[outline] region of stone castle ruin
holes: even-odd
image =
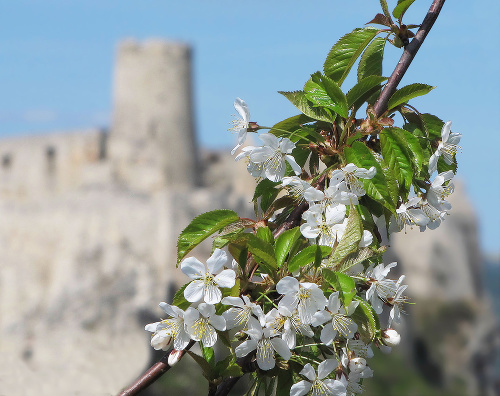
[[[176,237],[195,215],[217,208],[231,208],[243,216],[252,216],[250,200],[255,181],[246,173],[245,164],[235,163],[228,152],[205,152],[198,148],[194,129],[191,81],[191,49],[183,44],[153,40],[142,43],[127,40],[119,46],[114,77],[113,120],[109,130],[91,129],[79,131],[7,138],[0,141],[0,326],[0,395],[76,395],[97,396],[114,394],[142,372],[150,360],[149,336],[143,326],[161,315],[155,308],[160,301],[168,301],[176,287],[187,280],[175,267]],[[482,336],[454,353],[454,345],[442,345],[443,353],[452,356],[453,364],[442,369],[440,381],[445,381],[471,368],[488,348],[481,344],[495,325],[484,319],[489,311],[484,302],[480,281],[480,263],[475,216],[463,192],[456,191],[452,216],[437,230],[422,234],[410,232],[395,239],[391,253],[401,263],[414,299],[420,301],[439,301],[444,304],[467,303],[472,316],[459,323],[461,333],[452,341],[469,340],[472,329]],[[417,334],[428,334],[430,324],[413,325],[409,320],[407,324]],[[475,379],[468,382],[472,394],[479,394],[480,386]],[[436,356],[429,354],[428,359],[440,359],[439,350]]]

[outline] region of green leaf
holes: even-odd
[[[344,306],[348,306],[352,300],[356,293],[355,282],[351,277],[345,274],[339,272],[335,272],[325,268],[322,272],[324,278],[335,290],[339,292],[339,297],[343,302]]]
[[[275,396],[289,396],[290,394],[290,389],[294,382],[293,379],[293,374],[294,370],[279,370],[278,375],[278,382],[277,384]]]
[[[381,86],[379,85],[388,78],[372,75],[374,76],[368,76],[363,79],[356,84],[347,94],[347,103],[349,108],[353,108],[357,109],[375,93],[379,91]]]
[[[188,350],[189,351],[186,351],[201,368],[205,377],[206,378],[210,381],[214,379],[215,379],[214,371],[210,365],[203,357],[198,355],[193,352]]]
[[[392,109],[397,106],[404,103],[408,102],[410,99],[427,94],[428,93],[435,88],[435,87],[424,84],[418,83],[414,83],[401,88],[394,93],[389,100],[388,105],[388,109]]]
[[[388,192],[392,200],[392,202],[397,203],[399,200],[400,193],[400,189],[398,183],[394,174],[390,169],[386,161],[381,157],[376,158],[380,165],[382,169],[384,176]],[[403,199],[407,198],[407,194],[403,194]],[[377,214],[373,212],[376,216],[380,216],[382,214]]]
[[[324,64],[324,74],[333,80],[336,81],[339,86],[341,86],[358,57],[377,34],[380,30],[369,27],[359,29],[355,29],[351,32],[345,35],[333,46],[328,55]]]
[[[279,235],[275,242],[275,255],[278,268],[281,267],[285,260],[292,247],[301,235],[299,226],[294,228],[286,231]]]
[[[303,114],[301,114],[286,119],[274,125],[269,132],[273,134],[278,137],[287,137],[294,132],[302,127],[302,125],[313,121],[313,119]]]
[[[391,171],[395,176],[400,185],[404,187],[406,191],[409,191],[413,178],[412,160],[407,147],[404,143],[405,143],[401,138],[402,134],[396,129],[386,128],[379,134],[382,154]]]
[[[415,0],[404,0],[398,3],[391,14],[397,19],[400,20],[406,11],[411,5]]]
[[[319,72],[313,74],[309,80],[306,83],[304,87],[304,91],[306,98],[316,106],[329,109],[345,118],[348,116],[348,110],[346,98],[342,91],[334,81],[324,76]]]
[[[183,310],[185,310],[192,304],[186,300],[184,296],[184,291],[187,286],[190,282],[189,282],[185,284],[175,293],[172,304]]]
[[[228,210],[216,210],[202,214],[193,219],[189,225],[182,231],[178,239],[177,246],[177,267],[179,263],[190,251],[204,240],[214,233],[239,220],[238,216],[234,211]]]
[[[344,152],[346,160],[353,163],[359,167],[362,167],[368,169],[373,165],[376,169],[376,175],[371,179],[360,179],[363,184],[368,196],[379,202],[393,212],[395,211],[395,205],[388,191],[387,182],[382,169],[380,165],[371,152],[369,148],[365,146],[362,142],[354,141],[351,147],[345,148]]]
[[[348,255],[342,262],[340,266],[338,266],[338,272],[344,273],[352,267],[358,264],[363,262],[374,255],[373,251],[369,248],[365,247],[358,250]]]
[[[443,157],[439,157],[438,161],[437,168],[438,173],[447,172],[445,171],[452,170],[454,174],[456,174],[458,166],[457,165],[456,158],[454,153],[453,158],[453,162],[450,166],[444,161]]]
[[[435,116],[431,114],[425,113],[420,115],[423,121],[428,134],[430,138],[441,138],[441,131],[444,124],[444,123],[441,119],[436,116]]]
[[[257,228],[256,232],[256,236],[266,242],[270,244],[274,244],[274,237],[270,229],[266,226],[267,227],[261,227]]]
[[[357,250],[360,241],[362,237],[363,230],[360,216],[355,206],[351,205],[347,224],[343,236],[329,259],[329,265],[334,267],[338,264],[349,254]]]
[[[202,342],[200,340],[200,345],[202,352],[203,358],[209,363],[210,367],[214,368],[215,366],[215,358],[214,351],[212,347],[207,347],[203,346]]]
[[[332,248],[328,246],[316,245],[312,245],[305,248],[296,255],[289,261],[288,266],[288,270],[292,273],[296,271],[300,268],[313,262],[316,260],[317,251],[319,251],[322,258],[330,254],[332,250]]]
[[[273,182],[266,178],[262,180],[257,184],[252,201],[257,204],[259,197],[260,199],[260,207],[263,212],[266,212],[279,193],[279,191],[276,187],[280,182]]]
[[[386,40],[382,38],[377,37],[367,46],[365,50],[361,56],[360,61],[358,67],[357,74],[358,82],[369,76],[382,76],[382,67],[383,55],[385,47]]]
[[[372,342],[376,335],[380,330],[380,325],[379,321],[378,316],[373,309],[370,304],[363,300],[356,298],[357,301],[359,301],[359,305],[351,316],[351,317],[358,325],[358,330],[361,339],[366,345]]]
[[[289,92],[279,91],[279,93],[286,97],[292,104],[296,107],[305,115],[316,120],[325,121],[331,123],[332,119],[331,115],[325,109],[321,108],[315,108],[308,100],[304,92],[302,91],[297,91]]]
[[[247,242],[249,251],[253,256],[254,258],[265,271],[265,272],[269,274],[273,274],[277,268],[277,265],[273,246],[254,235],[249,233]]]

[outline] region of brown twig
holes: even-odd
[[[172,367],[168,362],[169,357],[177,354],[177,358],[176,361],[180,360],[187,350],[189,350],[195,343],[195,341],[191,340],[185,349],[180,351],[178,350],[172,350],[164,355],[162,358],[149,369],[131,385],[118,394],[118,396],[128,396],[137,395],[141,391],[145,389],[154,382]]]
[[[434,0],[428,12],[415,36],[406,47],[396,67],[388,80],[377,101],[374,106],[374,110],[378,118],[387,110],[388,101],[396,90],[398,85],[403,77],[412,61],[422,44],[437,18],[444,4],[445,0]]]

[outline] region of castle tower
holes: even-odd
[[[197,145],[194,130],[191,82],[191,48],[184,44],[154,40],[149,40],[142,43],[130,40],[120,44],[118,49],[113,88],[114,112],[109,144],[109,154],[116,178],[131,188],[149,191],[166,186],[175,186],[175,188],[188,188],[198,184],[199,177]]]

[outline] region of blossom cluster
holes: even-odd
[[[285,137],[266,132],[258,136],[264,145],[243,147],[247,134],[264,128],[250,121],[249,106],[241,99],[237,98],[234,105],[241,118],[234,122],[233,130],[238,133],[238,143],[232,154],[241,148],[235,160],[246,159],[248,172],[260,181],[269,180],[276,205],[267,207],[263,221],[250,223],[255,238],[249,239],[243,224],[235,233],[231,228],[219,243],[205,264],[194,257],[184,258],[180,263],[181,270],[190,280],[177,294],[176,299],[183,307],[161,303],[160,307],[169,315],[166,319],[146,325],[146,330],[152,333],[151,344],[153,348],[183,350],[193,341],[205,348],[214,347],[223,334],[225,340],[231,339],[231,353],[235,359],[249,357],[261,372],[271,372],[274,368],[292,367],[290,396],[311,394],[352,395],[363,393],[363,380],[374,375],[368,361],[373,355],[373,347],[387,353],[400,342],[401,335],[392,327],[400,323],[407,302],[405,276],[394,279],[387,277],[397,263],[384,264],[382,254],[389,236],[408,227],[418,226],[421,231],[438,227],[452,207],[447,199],[453,191],[453,170],[444,170],[429,180],[437,170],[440,156],[448,166],[453,163],[460,134],[451,133],[451,123],[445,123],[435,152],[429,157],[425,175],[418,173],[418,182],[413,183],[414,197],[408,198],[409,191],[402,187],[397,204],[377,216],[366,207],[379,203],[384,198],[377,188],[385,163],[381,154],[374,150],[374,165],[364,167],[339,156],[337,163],[325,162],[325,169],[308,172],[295,155],[300,140],[290,133]],[[272,232],[279,233],[280,218],[303,206],[295,234],[278,263],[278,241]],[[224,249],[227,244],[235,259],[231,261]],[[309,144],[319,153],[327,149]],[[267,230],[262,238],[258,239],[259,229]],[[291,206],[277,204],[280,199],[284,202],[293,202]]]

